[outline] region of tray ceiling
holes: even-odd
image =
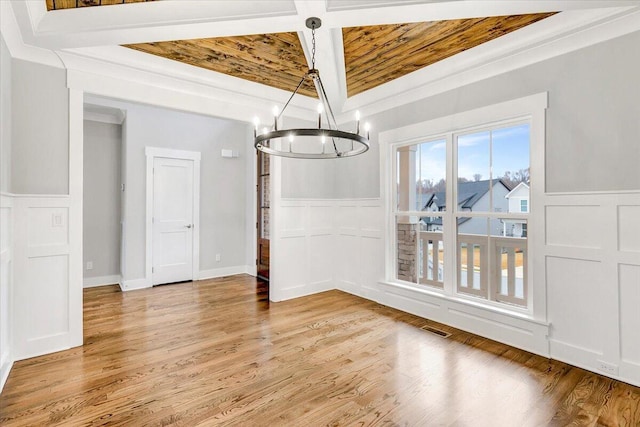
[[[352,96],[376,87],[541,20],[555,13],[532,14],[387,25],[342,28],[347,96]],[[124,45],[129,48],[285,90],[293,91],[308,67],[302,46],[297,33],[291,32],[272,34],[169,41]],[[300,89],[301,94],[316,97],[315,88],[310,83]]]

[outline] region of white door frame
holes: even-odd
[[[194,164],[193,190],[194,194],[193,201],[193,223],[194,227],[193,236],[193,249],[192,280],[199,280],[199,253],[200,246],[199,242],[200,228],[199,214],[200,200],[200,165],[201,153],[199,152],[161,148],[145,146],[146,162],[146,243],[145,266],[145,277],[149,287],[152,286],[153,235],[153,195],[154,183],[153,176],[154,158],[168,158],[186,160],[192,160]]]

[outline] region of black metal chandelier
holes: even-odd
[[[302,78],[281,111],[275,106],[273,111],[274,119],[271,129],[264,128],[260,134],[259,129],[259,119],[254,118],[254,147],[258,150],[271,155],[293,158],[312,159],[326,159],[350,157],[365,153],[369,148],[369,123],[364,124],[364,135],[360,134],[360,114],[356,112],[356,126],[355,132],[351,132],[339,130],[323,84],[318,71],[315,67],[315,30],[321,26],[321,19],[314,17],[306,19],[306,26],[312,30],[312,66]],[[278,121],[302,85],[307,80],[313,81],[320,101],[318,105],[318,128],[278,129]],[[323,127],[323,112],[325,116],[326,127]]]

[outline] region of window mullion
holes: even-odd
[[[457,158],[457,152],[455,146],[453,133],[446,134],[446,199],[450,201],[443,215],[443,240],[445,245],[444,258],[444,270],[445,275],[444,286],[444,293],[450,295],[454,295],[457,287],[458,279],[457,275],[458,253],[456,234],[457,232],[456,228],[457,200],[456,190]]]

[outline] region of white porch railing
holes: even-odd
[[[438,232],[419,231],[419,257],[421,263],[418,274],[420,284],[425,284],[442,288],[444,286],[443,273],[443,253],[444,249],[443,242],[443,232]]]
[[[458,283],[458,292],[475,295],[497,301],[510,303],[523,306],[527,304],[527,238],[521,238],[464,234],[458,234],[458,255],[457,259]],[[518,253],[522,253],[522,266],[517,266]],[[505,257],[506,268],[501,268]],[[466,261],[463,266],[463,257]],[[474,259],[479,256],[479,260]],[[476,263],[480,267],[475,267]]]

